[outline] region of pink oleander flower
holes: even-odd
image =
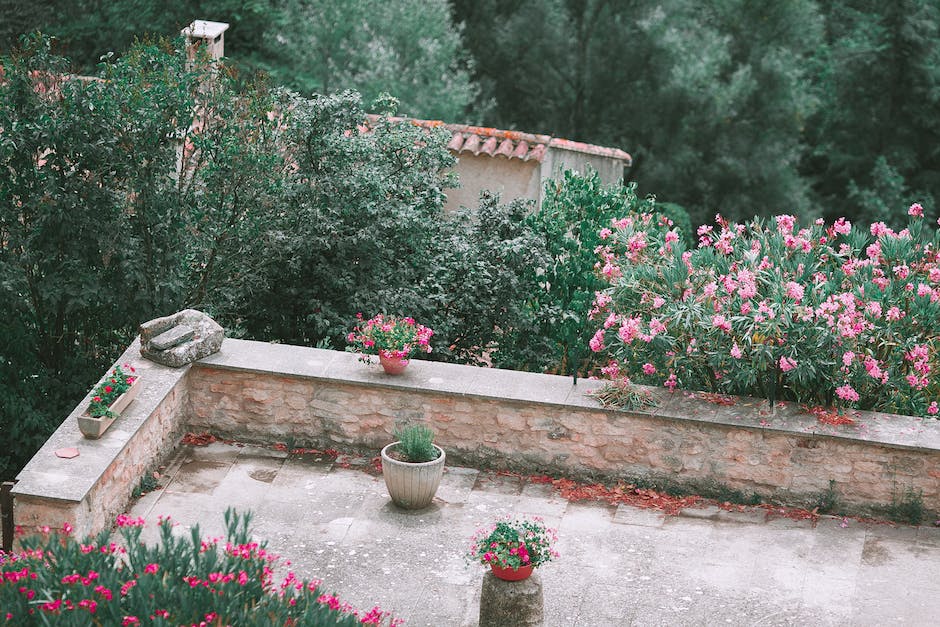
[[[722,314],[718,314],[712,317],[712,326],[720,329],[726,332],[731,332],[731,324]]]
[[[938,408],[938,403],[935,401],[931,402],[927,409],[927,413],[930,415],[937,415],[939,411],[940,413],[940,408]]]
[[[601,368],[601,372],[611,378],[617,378],[620,374],[620,364],[616,361],[610,361],[607,365]]]
[[[851,223],[841,216],[833,225],[833,229],[835,233],[843,235],[847,235],[851,230]]]
[[[795,301],[800,302],[804,295],[804,288],[796,282],[790,281],[785,284],[785,290],[786,296],[795,300]]]
[[[790,358],[782,355],[779,361],[779,366],[782,372],[788,372],[792,370],[797,366],[797,362]]]
[[[664,383],[663,385],[672,391],[676,388],[677,384],[677,378],[675,374],[671,373]]]
[[[795,224],[795,218],[791,215],[778,215],[775,219],[776,221],[778,232],[783,235],[787,235],[792,234]]]
[[[847,384],[836,388],[836,395],[840,398],[847,401],[856,402],[860,399],[859,395],[852,386]]]
[[[589,346],[593,352],[598,352],[604,349],[604,329],[598,329],[589,342]]]
[[[654,365],[648,362],[642,366],[643,372],[648,375],[656,374],[656,369]]]
[[[846,367],[851,366],[855,359],[855,353],[849,351],[843,352],[842,359],[843,363]]]
[[[913,203],[910,207],[908,211],[908,215],[916,217],[923,217],[924,213],[923,207],[918,203]]]
[[[742,358],[742,353],[737,343],[738,342],[734,342],[730,350],[730,354],[733,358],[738,359]]]

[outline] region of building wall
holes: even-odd
[[[447,200],[444,211],[455,211],[462,206],[474,209],[478,207],[480,193],[483,189],[499,193],[504,204],[519,198],[539,199],[540,165],[537,161],[526,161],[486,155],[475,156],[469,152],[458,155],[458,161],[454,170],[459,177],[460,185],[458,189],[447,190]]]

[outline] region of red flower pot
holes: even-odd
[[[518,581],[526,579],[532,574],[534,567],[533,565],[520,566],[517,570],[510,567],[501,567],[493,563],[490,563],[491,568],[493,573],[497,578],[508,581]]]
[[[380,354],[379,357],[380,362],[386,374],[393,375],[399,375],[403,373],[410,360],[406,359],[385,356]]]

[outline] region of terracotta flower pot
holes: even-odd
[[[526,579],[531,575],[534,569],[533,565],[520,566],[517,570],[510,567],[501,567],[494,563],[490,563],[491,569],[494,575],[498,578],[507,581],[518,581]]]
[[[115,415],[112,417],[105,416],[97,417],[92,417],[87,411],[78,417],[79,429],[86,438],[93,439],[98,439],[113,423],[120,414],[137,396],[141,388],[141,376],[136,376],[128,389],[109,406],[110,411]]]
[[[379,355],[380,362],[386,374],[393,375],[401,375],[409,364],[409,359],[391,357]]]
[[[444,450],[434,444],[434,448],[439,452],[439,457],[432,461],[420,463],[413,463],[397,460],[389,456],[388,451],[399,443],[395,442],[384,447],[381,452],[383,476],[390,496],[395,504],[406,509],[420,509],[429,505],[433,499],[439,486],[443,472],[445,459]]]

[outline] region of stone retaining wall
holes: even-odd
[[[396,425],[411,421],[427,422],[437,431],[436,441],[455,463],[577,476],[631,478],[643,476],[692,486],[712,483],[793,503],[812,504],[833,484],[841,503],[861,511],[918,493],[929,510],[940,510],[940,421],[862,412],[856,425],[828,427],[796,406],[779,407],[771,416],[765,402],[741,398],[732,406],[714,404],[688,393],[652,390],[661,405],[646,412],[626,412],[602,409],[586,392],[600,383],[582,380],[574,387],[570,378],[413,361],[403,377],[382,375],[380,368],[357,363],[352,355],[292,347],[258,345],[250,348],[259,358],[254,366],[221,353],[195,365],[190,375],[191,427],[248,439],[358,447],[377,451],[391,440]],[[310,374],[287,376],[273,364],[307,355]]]
[[[646,477],[692,486],[719,485],[796,504],[813,503],[833,484],[841,503],[862,511],[918,494],[927,510],[940,512],[940,421],[862,412],[855,425],[827,427],[795,406],[780,407],[771,415],[762,401],[737,398],[734,405],[717,405],[691,394],[653,389],[660,406],[645,412],[605,411],[586,393],[600,382],[529,373],[414,361],[402,377],[385,376],[380,367],[360,364],[352,354],[300,347],[227,339],[219,352],[183,369],[166,368],[140,359],[136,342],[121,359],[142,367],[146,386],[129,411],[98,441],[82,439],[74,420],[88,399],[71,414],[21,474],[14,490],[16,523],[59,525],[67,519],[81,532],[96,532],[124,508],[142,474],[168,456],[184,430],[207,431],[251,441],[330,445],[379,452],[399,424],[415,421],[428,422],[453,463],[587,477],[627,478]],[[52,451],[63,446],[77,446],[83,454],[74,460],[55,459]]]
[[[15,524],[26,529],[47,526],[57,528],[66,522],[70,523],[78,536],[95,533],[113,523],[116,516],[125,511],[134,490],[145,473],[152,470],[177,444],[183,432],[188,401],[187,368],[179,369],[167,368],[142,359],[139,353],[139,343],[134,342],[115,364],[130,364],[142,378],[140,393],[100,439],[92,440],[83,437],[77,425],[77,417],[87,408],[90,394],[76,407],[18,475],[13,491]],[[73,447],[80,451],[77,457],[66,459],[54,455],[56,450]]]

